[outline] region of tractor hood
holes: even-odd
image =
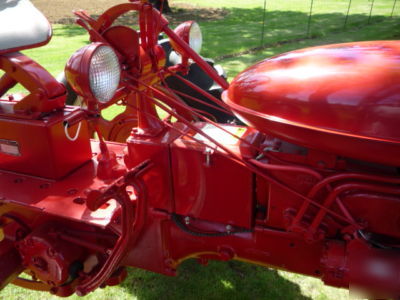
[[[361,158],[369,161],[400,166],[400,41],[375,41],[340,44],[309,48],[290,52],[261,61],[238,75],[231,84],[228,90],[224,92],[223,99],[243,121],[261,131],[304,146],[344,156]]]

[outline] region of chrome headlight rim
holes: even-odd
[[[194,21],[193,21],[190,28],[189,33],[189,45],[196,53],[200,54],[202,48],[203,38],[201,29],[198,23]]]
[[[121,76],[121,67],[117,56],[113,48],[107,45],[103,44],[96,47],[91,55],[89,62],[89,69],[88,73],[89,77],[89,86],[91,91],[93,95],[96,100],[103,104],[109,102],[114,96],[118,88]],[[104,96],[104,92],[100,94],[98,87],[95,86],[94,69],[97,66],[94,66],[94,60],[96,59],[96,55],[102,51],[108,51],[102,58],[106,55],[110,56],[109,57],[115,65],[110,67],[115,69],[113,73],[107,72],[111,69],[106,69],[105,75],[109,77],[112,76],[111,81],[112,79],[111,86],[107,86],[110,90]],[[103,61],[100,66],[100,67],[104,67],[105,62]],[[104,73],[103,69],[100,71]]]

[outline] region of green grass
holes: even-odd
[[[83,299],[119,299],[138,299],[142,300],[163,299],[246,299],[316,299],[320,300],[327,299],[348,299],[348,291],[324,286],[319,280],[281,271],[274,270],[235,261],[227,262],[212,262],[206,267],[197,264],[195,260],[188,260],[179,267],[179,277],[168,277],[141,270],[130,269],[128,278],[119,286],[99,289],[85,297]],[[14,286],[8,286],[0,293],[0,299],[19,299],[23,300],[38,299],[58,299],[46,293],[28,291]],[[75,295],[68,299],[82,299]]]
[[[62,72],[69,57],[77,50],[88,43],[88,35],[85,30],[78,26],[74,25],[61,25],[55,24],[53,27],[53,37],[50,42],[50,43],[43,47],[22,51],[27,55],[42,64],[49,72],[55,76]]]
[[[202,54],[211,57],[234,53],[264,44],[271,44],[282,41],[307,37],[308,19],[311,1],[301,0],[267,1],[266,20],[263,42],[261,44],[261,38],[263,23],[263,0],[245,1],[237,0],[233,1],[225,0],[216,1],[208,0],[195,0],[190,2],[193,6],[194,16],[197,7],[206,6],[217,8],[223,7],[229,12],[224,18],[213,21],[203,22],[199,20],[204,32],[204,48]],[[314,0],[310,37],[322,37],[333,32],[343,31],[349,0]],[[351,8],[346,27],[348,29],[365,25],[369,22],[374,23],[381,22],[391,16],[394,0],[375,0],[371,20],[368,19],[372,2],[364,0],[352,0]],[[394,14],[397,17],[400,13],[400,3],[397,4]],[[172,3],[184,3],[184,0],[176,0]]]
[[[128,278],[121,286],[99,289],[84,299],[227,299],[348,299],[347,291],[326,287],[319,280],[295,274],[267,269],[238,262],[211,262],[208,267],[199,266],[193,261],[186,261],[179,269],[179,277],[171,278],[141,270],[130,269]],[[392,1],[376,0],[372,24],[365,26],[369,11],[365,1],[354,0],[346,31],[341,33],[347,0],[316,0],[315,5],[315,14],[313,18],[313,39],[306,39],[265,49],[259,52],[218,61],[227,69],[231,78],[244,69],[257,61],[276,54],[299,48],[323,44],[365,40],[400,38],[399,18],[389,18]],[[205,38],[203,56],[217,57],[229,53],[236,53],[259,45],[261,22],[260,8],[264,1],[222,0],[218,1],[204,0],[192,0],[191,4],[218,7],[226,6],[230,13],[222,20],[201,23]],[[268,26],[265,33],[265,42],[270,44],[291,39],[304,37],[308,7],[303,0],[276,1],[268,10],[267,18]],[[37,49],[23,51],[38,61],[54,75],[60,74],[67,60],[73,52],[87,43],[87,36],[84,30],[72,25],[55,25],[54,30],[54,37],[48,46]],[[56,299],[46,293],[29,291],[9,285],[0,294],[0,299]],[[187,2],[182,0],[176,0],[172,3]],[[395,12],[399,16],[399,7]],[[76,295],[70,299],[79,299]]]
[[[301,47],[305,44],[310,44],[336,36],[335,42],[346,40],[384,39],[397,34],[400,28],[399,16],[400,12],[400,2],[396,3],[395,18],[390,18],[394,0],[375,0],[371,24],[367,26],[370,5],[368,1],[362,0],[352,0],[352,4],[346,32],[342,34],[345,15],[347,11],[348,0],[314,0],[311,36],[316,40],[303,43],[295,42],[278,49],[285,51]],[[246,1],[240,0],[221,0],[217,1],[207,0],[195,0],[191,2],[194,17],[196,13],[196,6],[225,7],[229,12],[224,18],[213,21],[200,21],[204,37],[202,56],[214,58],[247,50],[247,49],[260,46],[262,22],[262,10],[263,0]],[[305,0],[289,0],[285,1],[267,1],[267,7],[266,24],[264,36],[264,44],[271,45],[281,42],[296,39],[305,39],[310,2]],[[23,51],[42,64],[55,76],[63,70],[66,62],[72,53],[87,43],[88,38],[86,32],[78,26],[72,25],[55,25],[53,38],[49,45],[41,48]],[[262,58],[279,52],[270,49],[255,56],[257,58]],[[242,68],[255,61],[245,55],[245,59],[239,59]],[[229,68],[231,77],[241,69],[232,68],[232,60],[228,60],[226,64]],[[187,2],[182,0],[173,0],[172,5]]]
[[[297,49],[325,44],[373,40],[385,40],[400,39],[400,24],[398,19],[392,19],[388,18],[379,23],[376,23],[363,27],[353,29],[338,33],[333,33],[320,38],[310,39],[305,39],[297,42],[287,43],[273,47],[266,48],[255,53],[241,55],[236,57],[225,59],[220,62],[228,73],[228,77],[231,79],[237,74],[249,66],[261,60],[278,54]]]

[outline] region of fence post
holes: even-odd
[[[312,18],[313,4],[314,0],[311,0],[310,6],[310,10],[309,15],[307,29],[307,37],[310,37],[311,20]]]
[[[352,0],[349,0],[349,3],[347,12],[344,23],[344,30],[346,27],[347,23],[350,10],[351,6],[351,4]]]
[[[391,14],[391,18],[392,18],[395,10],[397,0],[394,0],[394,2]]]
[[[375,0],[372,0],[370,11],[369,17],[368,19],[368,23],[369,25],[371,20],[372,14],[374,3]]]
[[[261,35],[260,46],[262,47],[264,43],[264,33],[265,29],[266,13],[266,0],[264,0],[263,18],[262,30]]]

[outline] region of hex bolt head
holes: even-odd
[[[187,215],[184,219],[185,224],[188,225],[190,224],[190,217],[188,216]]]

